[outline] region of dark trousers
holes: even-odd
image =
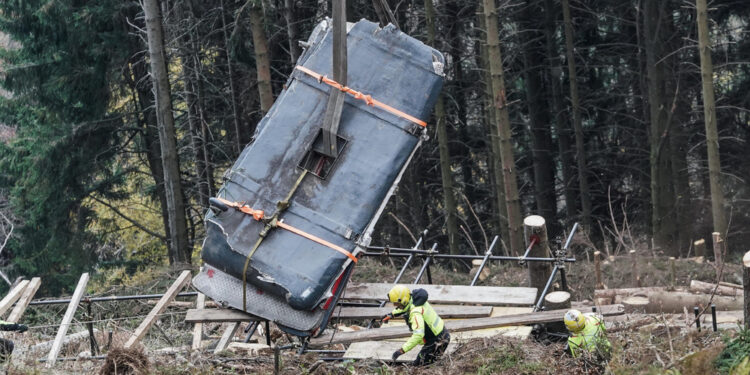
[[[415,366],[422,366],[430,364],[436,361],[445,351],[450,341],[450,335],[446,328],[433,340],[425,344],[418,354],[416,359],[412,364]]]
[[[14,348],[14,343],[10,340],[0,338],[0,363],[3,363],[7,361],[11,354]]]

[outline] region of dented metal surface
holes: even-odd
[[[324,179],[308,172],[292,196],[289,207],[281,216],[284,222],[356,254],[366,244],[378,218],[420,142],[422,127],[347,95],[338,134],[345,143]],[[317,138],[331,87],[296,69],[272,108],[260,123],[253,143],[246,147],[235,164],[226,174],[226,181],[218,195],[230,201],[242,202],[271,216],[277,209],[277,202],[285,198],[302,172],[301,163]],[[421,119],[427,119],[442,85],[442,75],[435,72],[443,63],[442,54],[390,26],[380,29],[376,24],[363,20],[351,26],[347,37],[349,65],[348,85],[379,100]],[[248,287],[283,300],[293,309],[308,312],[311,319],[330,296],[333,284],[351,262],[346,256],[305,238],[279,229],[270,231],[252,257],[246,274]],[[241,281],[245,259],[258,239],[263,224],[237,211],[230,210],[217,214],[210,212],[206,218],[207,237],[203,245],[202,259],[212,268]],[[320,74],[331,76],[331,34],[325,21],[317,27],[298,63]],[[278,318],[254,304],[248,304],[247,312],[273,320]],[[198,288],[210,289],[211,277],[202,271]],[[237,298],[204,293],[215,299],[237,302]],[[309,329],[309,323],[289,326],[302,331]],[[232,307],[241,308],[241,290],[238,304],[229,302]]]

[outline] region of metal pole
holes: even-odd
[[[270,328],[270,324],[268,320],[267,319],[265,323],[265,327],[266,341],[268,346],[271,346]]]
[[[699,307],[695,306],[693,309],[695,317],[695,321],[697,329],[700,333],[701,329],[701,326],[699,316],[700,315],[699,311]]]
[[[560,271],[561,285],[563,290],[565,291],[569,291],[568,289],[568,285],[567,281],[566,272],[564,268],[561,268]]]
[[[129,300],[152,299],[157,299],[162,298],[165,294],[150,294],[146,295],[138,295],[118,296],[96,297],[88,297],[87,300],[91,302],[101,302],[118,301]],[[62,304],[66,304],[70,303],[71,299],[55,299],[53,300],[34,300],[29,303],[29,305],[39,305]],[[176,297],[194,297],[199,294],[196,292],[184,292],[176,295]]]
[[[716,305],[714,304],[711,305],[712,321],[712,327],[714,332],[716,332],[718,331],[717,322],[716,309]]]
[[[546,297],[547,292],[551,286],[554,279],[559,269],[558,266],[555,266],[552,271],[551,275],[545,287],[541,293],[539,297],[538,301],[534,308],[534,311],[538,311],[541,309],[544,299],[545,295]]]
[[[245,331],[247,334],[244,340],[243,339],[243,343],[248,343],[250,340],[252,336],[256,331],[258,326],[258,321],[254,321],[250,323]]]
[[[472,281],[469,286],[474,286],[478,280],[479,277],[488,260],[491,255],[494,248],[498,240],[499,236],[495,236],[490,246],[486,252],[483,260],[479,267],[479,268]]]
[[[563,248],[565,250],[567,250],[571,242],[576,231],[579,226],[580,225],[576,222],[573,227],[567,239]]]
[[[438,253],[430,256],[429,251],[420,250],[416,251],[409,249],[390,249],[396,252],[390,252],[387,256],[396,257],[408,257],[410,253],[420,257],[431,257],[435,259],[446,259],[465,260],[484,259],[484,255],[456,255],[444,254]],[[553,262],[557,260],[556,258],[547,258],[531,257],[525,258],[514,256],[490,256],[488,260],[495,261],[511,261],[534,262]],[[385,254],[378,252],[363,252],[362,255],[379,257]],[[569,263],[576,263],[576,258],[564,258],[563,261]]]
[[[432,260],[432,256],[428,256],[425,260],[423,265],[418,274],[413,284],[418,284],[425,271],[429,265]],[[430,251],[430,252],[434,252],[437,246],[437,242],[436,244],[435,242]]]
[[[90,301],[87,301],[87,313],[89,318],[89,322],[87,324],[89,335],[90,340],[91,356],[94,356],[98,354],[98,345],[95,338],[93,328],[93,319],[91,303]]]
[[[524,254],[519,260],[522,266],[525,264],[525,260],[528,256],[533,247],[539,242],[538,237],[535,235],[530,241],[529,245],[526,250]]]

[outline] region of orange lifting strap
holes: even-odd
[[[316,236],[305,232],[283,222],[280,220],[276,222],[276,226],[324,246],[341,253],[345,255],[356,264],[358,260],[353,254],[341,247]],[[243,203],[233,202],[217,197],[217,199],[228,206],[236,209],[241,212],[251,216],[257,221],[261,221],[264,217],[264,211],[260,210],[255,210],[247,206]]]
[[[320,82],[325,83],[339,90],[347,93],[351,95],[356,99],[365,101],[367,105],[379,107],[395,115],[415,123],[423,127],[427,126],[426,122],[401,111],[377,100],[372,98],[371,95],[366,95],[347,86],[345,86],[325,76],[319,74],[307,68],[299,65],[295,68],[311,76]]]

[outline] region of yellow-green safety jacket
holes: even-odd
[[[572,335],[568,340],[568,344],[573,358],[578,357],[584,352],[598,353],[604,355],[608,354],[610,349],[611,345],[606,336],[606,330],[603,321],[599,317],[592,313],[584,314],[586,322],[583,330]]]
[[[396,308],[392,312],[393,316],[402,316],[405,318],[407,325],[412,332],[412,336],[401,346],[404,354],[418,345],[430,343],[439,335],[444,331],[444,323],[432,307],[427,301],[427,292],[421,289],[417,289],[412,292],[412,297],[408,305],[401,309]],[[425,326],[430,328],[425,331]]]

